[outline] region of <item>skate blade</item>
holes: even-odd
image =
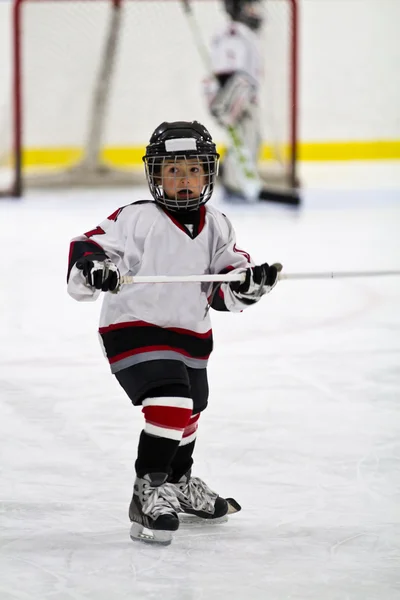
[[[130,531],[130,538],[134,541],[140,541],[145,543],[163,545],[167,545],[171,544],[172,540],[172,531],[158,530],[152,530],[145,527],[141,525],[136,523],[132,523]]]
[[[213,519],[211,518],[205,518],[199,517],[195,515],[184,513],[179,513],[179,520],[182,525],[198,524],[205,525],[215,525],[224,523],[228,521],[228,516],[227,514],[221,517]]]
[[[236,513],[240,511],[241,511],[241,506],[235,499],[231,498],[226,498],[226,500],[228,504],[228,515]]]

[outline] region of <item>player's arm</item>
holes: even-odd
[[[126,235],[125,234],[125,219],[121,208],[111,215],[97,227],[72,240],[70,246],[67,280],[68,284],[68,293],[75,299],[81,301],[89,301],[97,299],[101,291],[113,291],[119,286],[119,267],[123,258]]]
[[[223,244],[220,246],[212,260],[211,269],[212,273],[242,273],[246,275],[244,283],[236,282],[215,284],[209,299],[210,306],[216,310],[238,312],[255,303],[265,294],[272,290],[278,279],[278,270],[276,266],[265,263],[256,266],[247,252],[237,247],[235,233],[231,224],[225,216],[225,225],[222,237]]]

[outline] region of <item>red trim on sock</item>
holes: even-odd
[[[192,435],[197,431],[198,427],[198,421],[200,417],[200,413],[199,413],[195,415],[194,415],[190,418],[189,422],[185,428],[183,434],[183,439]]]
[[[157,426],[172,429],[181,430],[185,430],[190,420],[192,413],[192,409],[174,407],[172,406],[146,406],[141,410],[144,414],[146,422],[150,423]]]

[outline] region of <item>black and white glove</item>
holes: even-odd
[[[240,299],[246,299],[254,301],[263,295],[271,291],[278,281],[278,275],[282,268],[281,264],[277,263],[270,266],[266,263],[262,264],[262,265],[249,268],[245,271],[246,277],[244,282],[231,282],[229,285],[236,296]]]
[[[82,271],[86,281],[86,285],[104,291],[114,291],[118,288],[120,281],[120,274],[116,265],[103,254],[96,254],[94,253],[80,258],[76,263],[76,267]]]

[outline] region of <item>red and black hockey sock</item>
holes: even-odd
[[[171,474],[169,481],[177,483],[183,475],[185,475],[191,468],[193,464],[193,460],[192,456],[194,451],[196,441],[198,424],[200,413],[198,413],[191,417],[187,426],[184,431],[182,439],[171,463]]]
[[[140,436],[137,459],[135,464],[136,474],[142,478],[144,474],[153,472],[170,473],[171,469],[171,463],[181,441],[192,414],[193,403],[189,388],[183,384],[170,384],[151,391],[151,397],[146,397],[142,402],[145,419],[145,426]]]

